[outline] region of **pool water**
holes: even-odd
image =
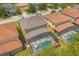
[[[71,33],[70,31],[66,37],[68,41],[68,42],[72,41],[73,35],[72,31]]]
[[[46,40],[38,44],[36,48],[34,48],[34,50],[35,52],[40,50],[48,46],[50,46],[54,44],[54,42],[50,40]]]

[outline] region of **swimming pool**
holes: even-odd
[[[73,36],[76,32],[72,30],[73,31],[70,31],[62,35],[61,36],[65,42],[71,42],[73,37]]]
[[[32,38],[33,39],[28,40],[32,53],[37,53],[44,48],[48,46],[53,46],[56,42],[54,39],[53,34],[50,32],[46,32],[48,33],[43,33],[39,35]]]
[[[34,52],[36,52],[48,46],[50,46],[54,44],[55,43],[51,40],[46,40],[40,43],[34,48],[33,49]]]

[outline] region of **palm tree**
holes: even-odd
[[[42,3],[38,5],[38,10],[43,11],[41,10],[46,10],[47,8],[47,4],[46,3]]]
[[[69,6],[71,7],[75,4],[71,3],[54,3],[54,5],[53,3],[51,7],[52,11],[60,10],[64,10],[63,9]]]
[[[27,11],[27,13],[36,13],[36,6],[34,4],[30,4],[29,7],[29,9],[25,11]]]
[[[18,15],[21,14],[21,11],[19,7],[14,8],[16,9],[16,12]]]

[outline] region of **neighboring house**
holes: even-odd
[[[79,10],[79,4],[77,4],[73,6],[73,8]]]
[[[9,12],[11,16],[15,16],[16,14],[16,12],[15,7],[13,3],[2,3],[2,5],[6,10],[7,11]]]
[[[52,28],[55,28],[60,25],[61,25],[70,21],[70,17],[64,15],[60,12],[54,12],[56,13],[52,13],[45,16],[46,20],[47,24],[48,23],[47,27],[48,26],[49,31],[53,31],[54,29]],[[62,29],[62,28],[61,27],[61,29]]]
[[[79,18],[76,19],[72,22],[76,25],[75,28],[76,31],[79,32]]]
[[[69,7],[65,8],[63,12],[67,15],[72,17],[76,17],[74,18],[79,17],[79,11],[78,10],[73,8],[67,8]]]
[[[42,48],[44,48],[45,46],[52,45],[56,42],[54,41],[53,37],[50,36],[53,36],[53,34],[49,32],[48,32],[46,23],[41,16],[32,16],[32,17],[28,17],[28,18],[23,19],[20,21],[20,23],[24,31],[25,31],[26,40],[30,46],[31,50],[33,53],[36,52]],[[48,42],[49,40],[50,42]],[[53,44],[51,42],[53,42]],[[44,45],[45,43],[46,45]],[[39,45],[41,45],[40,47]],[[47,41],[45,42],[45,41]],[[52,41],[51,41],[52,40]],[[47,42],[47,43],[46,42]]]
[[[13,55],[18,52],[18,51],[22,49],[22,44],[19,38],[19,35],[16,28],[16,22],[12,22],[8,23],[2,24],[0,26],[0,55],[4,55],[2,56],[6,55],[4,56],[9,55]]]
[[[72,8],[65,8],[64,11],[65,14],[72,17],[71,22],[77,25],[79,25],[79,19],[78,21],[79,16],[79,12],[78,9]],[[75,30],[79,32],[79,26],[75,26]],[[73,17],[74,17],[74,18],[73,19]]]
[[[63,36],[64,34],[69,35],[68,32],[75,32],[74,29],[74,24],[73,24],[70,22],[71,18],[65,15],[60,12],[56,12],[45,16],[46,20],[48,24],[48,27],[49,31],[56,33],[58,36],[66,40],[66,42],[68,38],[65,36]]]
[[[16,3],[15,5],[20,8],[21,11],[25,11],[29,8],[29,4],[25,3]]]
[[[74,23],[79,26],[79,18],[78,18],[76,19],[75,19]]]

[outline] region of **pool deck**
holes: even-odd
[[[77,32],[73,30],[70,31],[65,33],[59,36],[63,39],[63,41],[67,43],[68,42],[67,38],[64,37],[66,36],[71,32],[74,34],[78,33]]]
[[[54,43],[53,44],[52,46],[56,43],[52,37],[50,35],[49,37],[45,37],[41,39],[34,41],[36,42],[31,42],[30,44],[32,48],[33,54],[34,52],[34,48],[35,48],[41,43],[48,40]]]

